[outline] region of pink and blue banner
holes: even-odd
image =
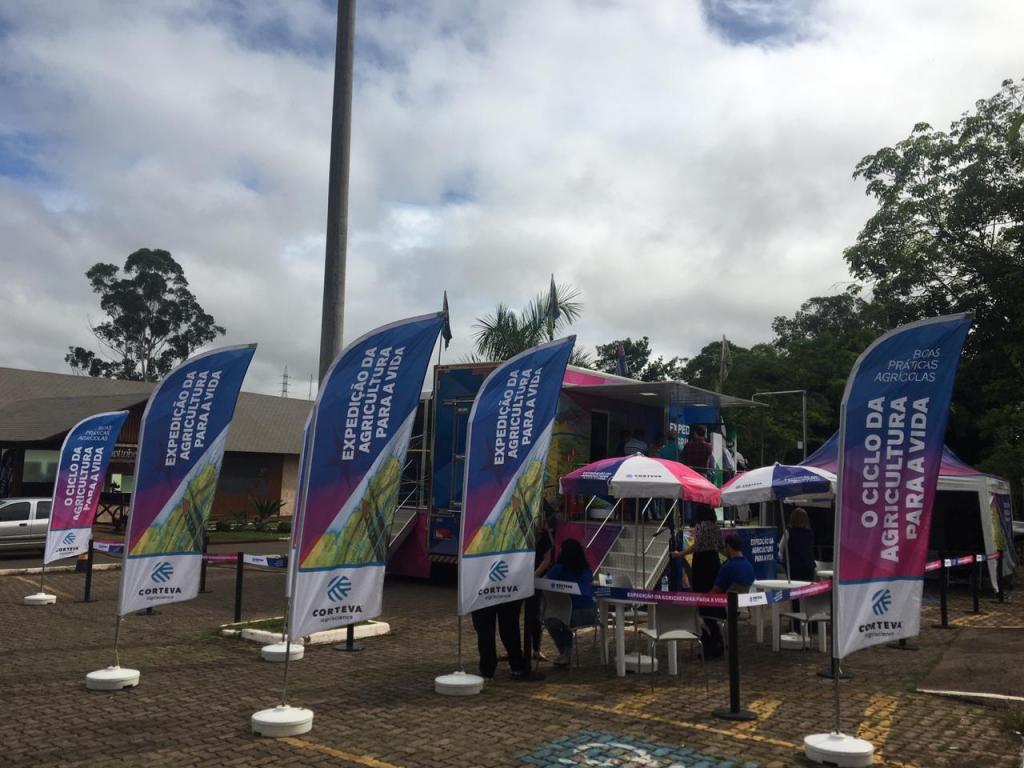
[[[935,490],[943,453],[943,441],[956,371],[971,322],[970,316],[958,315],[924,320],[898,328],[877,339],[858,359],[851,372],[841,404],[835,546],[835,567],[838,581],[834,656],[841,659],[853,651],[918,634],[923,582]]]
[[[374,330],[350,344],[335,361],[322,382],[314,407],[303,455],[292,562],[290,574],[292,608],[288,628],[289,637],[295,638],[372,618],[381,612],[383,583],[391,531],[406,454],[431,353],[444,324],[446,315],[441,312],[399,321]]]
[[[477,395],[469,416],[459,551],[459,612],[461,616],[476,609],[530,596],[534,590],[534,529],[542,498],[544,474],[562,381],[575,340],[574,336],[532,348],[503,363],[487,377]]]
[[[119,411],[93,415],[79,422],[68,433],[61,448],[49,522],[43,564],[59,559],[75,556],[87,551],[92,527],[113,449],[128,412]]]
[[[127,526],[119,608],[119,615],[161,604],[190,600],[198,594],[203,538],[216,490],[229,428],[244,378],[255,351],[255,344],[217,349],[194,357],[169,372],[149,398],[142,420],[134,487]]]

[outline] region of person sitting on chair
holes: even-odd
[[[581,595],[571,595],[572,609],[570,622],[568,626],[560,619],[552,617],[545,618],[545,624],[560,654],[554,661],[556,665],[565,666],[570,663],[573,644],[572,627],[591,626],[596,623],[596,613],[593,595],[593,574],[587,560],[585,551],[578,540],[569,538],[562,543],[557,562],[548,571],[547,578],[554,580],[575,582],[579,587]]]

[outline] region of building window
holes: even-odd
[[[56,480],[59,457],[59,451],[53,450],[25,450],[24,455],[24,466],[22,480],[26,483],[52,483]]]

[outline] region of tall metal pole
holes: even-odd
[[[319,372],[321,381],[343,345],[343,330],[348,220],[348,198],[350,155],[351,115],[353,84],[356,0],[338,0],[336,50],[329,180],[324,284]]]
[[[807,460],[807,394],[806,390],[801,391],[802,399],[802,435],[803,459]]]

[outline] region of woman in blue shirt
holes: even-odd
[[[575,582],[579,587],[580,595],[571,595],[572,611],[569,626],[559,619],[551,617],[545,619],[545,624],[560,654],[554,663],[562,666],[570,664],[573,639],[570,627],[591,626],[596,623],[596,613],[593,595],[593,574],[588,563],[584,549],[578,540],[566,539],[562,544],[557,562],[548,571],[547,578],[554,580]]]

